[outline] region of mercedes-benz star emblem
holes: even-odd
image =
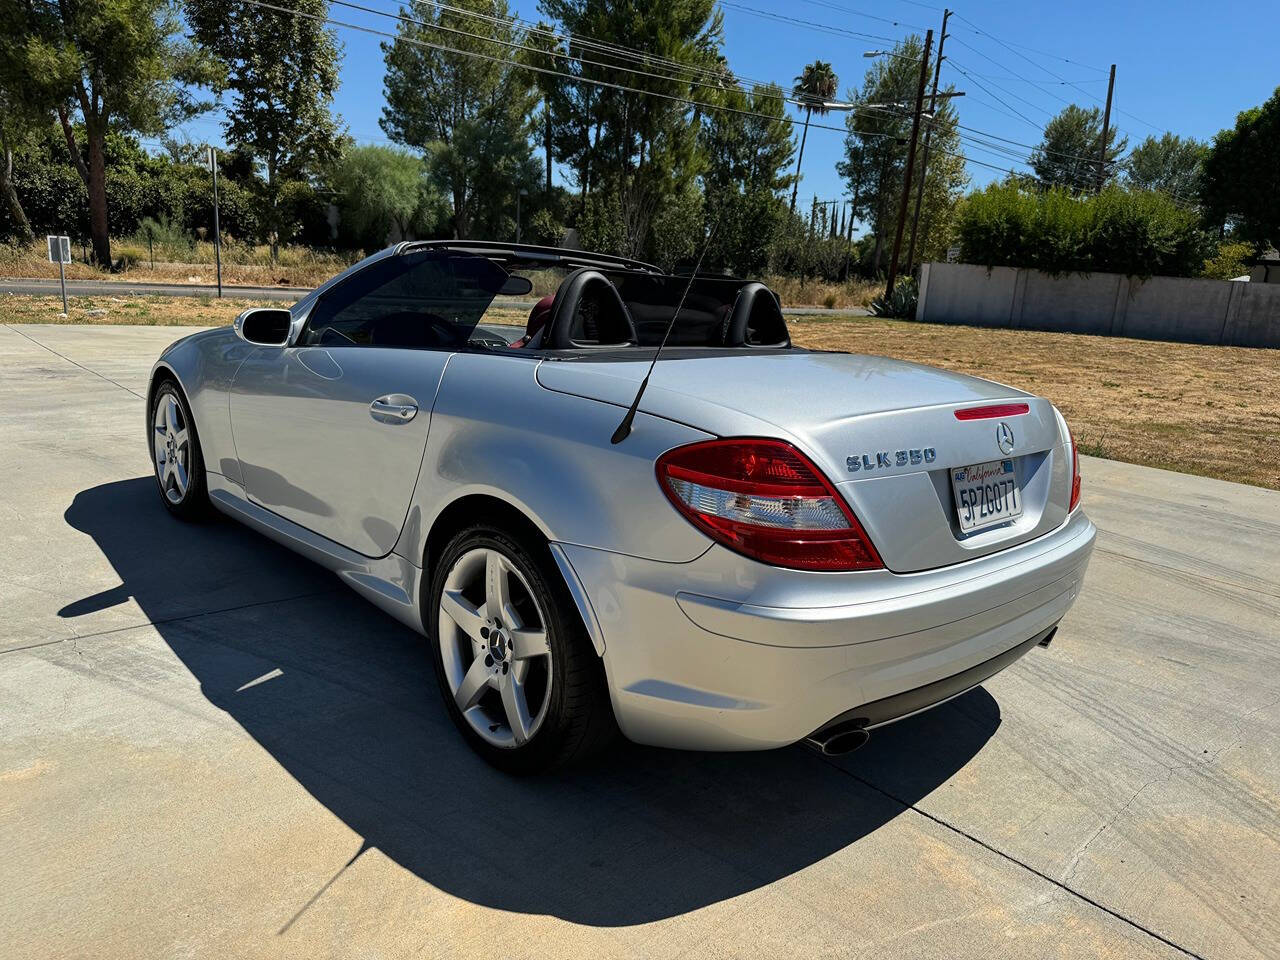
[[[999,450],[1006,455],[1011,454],[1015,445],[1015,441],[1013,432],[1009,425],[1005,422],[1001,421],[998,426],[996,432],[996,439]]]

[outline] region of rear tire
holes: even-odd
[[[173,380],[166,379],[156,388],[149,413],[149,450],[161,500],[171,514],[185,521],[206,520],[210,512],[205,468],[195,423],[182,391]]]
[[[610,744],[618,733],[599,659],[546,544],[478,523],[454,535],[435,564],[425,617],[441,693],[448,714],[472,748],[490,764],[512,774],[530,774],[584,762]]]

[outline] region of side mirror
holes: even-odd
[[[505,281],[502,287],[498,290],[497,295],[504,296],[523,296],[529,294],[533,288],[533,283],[529,278],[517,275],[509,275]]]
[[[290,310],[279,308],[253,308],[243,312],[234,320],[234,329],[238,336],[247,342],[259,345],[284,345],[288,339],[292,318]]]

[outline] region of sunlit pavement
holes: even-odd
[[[1082,596],[1055,639],[966,697],[877,733],[866,749],[834,762],[797,748],[755,755],[690,755],[621,745],[605,764],[561,776],[513,781],[488,769],[462,746],[439,703],[425,642],[344,589],[334,577],[228,521],[188,528],[165,515],[149,477],[141,393],[158,350],[184,331],[161,328],[33,326],[0,328],[0,942],[5,958],[218,956],[755,957],[1274,957],[1280,954],[1280,493],[1086,458],[1085,505],[1102,530]]]

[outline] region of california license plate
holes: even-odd
[[[1022,501],[1012,459],[1004,459],[951,469],[951,477],[959,525],[962,532],[967,533],[1004,523],[1022,515]]]

